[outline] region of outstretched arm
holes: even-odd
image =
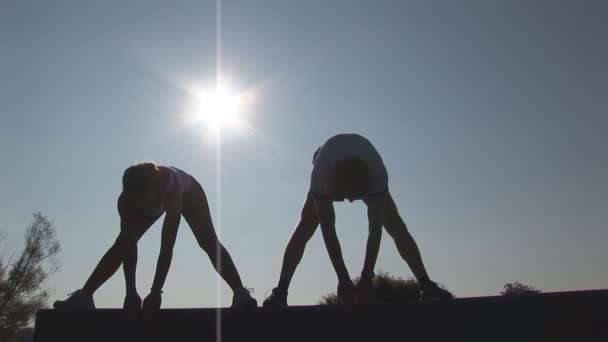
[[[137,247],[138,237],[137,233],[138,229],[137,223],[140,220],[131,215],[121,215],[121,232],[117,240],[121,251],[123,263],[123,269],[125,277],[126,291],[126,295],[123,304],[127,319],[132,320],[136,318],[140,311],[141,307],[141,299],[136,288],[136,274],[137,256],[138,252]]]
[[[361,279],[371,279],[374,275],[374,269],[378,255],[381,238],[383,217],[385,197],[384,195],[378,195],[365,198],[365,202],[368,208],[367,213],[368,213],[369,229],[366,252],[363,269],[361,275]]]
[[[181,202],[178,196],[174,196],[173,198],[169,198],[165,205],[166,207],[166,211],[161,236],[161,245],[155,275],[151,289],[151,293],[161,293],[161,291],[166,279],[172,258],[172,254],[176,239],[177,233],[181,218]]]
[[[314,195],[314,201],[317,211],[325,244],[331,261],[337,275],[340,284],[347,285],[352,283],[345,264],[343,258],[339,241],[338,240],[335,227],[335,213],[332,200],[328,198],[321,198]]]
[[[126,293],[127,297],[134,295],[137,295],[136,282],[136,270],[138,254],[137,242],[139,237],[137,234],[138,230],[135,225],[136,223],[134,219],[122,216],[121,219],[121,231],[117,240],[122,256],[124,276],[125,278]]]

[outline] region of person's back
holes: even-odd
[[[365,193],[381,193],[387,190],[388,182],[388,177],[384,163],[380,155],[373,145],[363,136],[356,134],[340,134],[330,138],[315,152],[313,162],[313,169],[311,173],[310,190],[314,195],[325,197],[335,195],[353,200],[352,195],[345,194],[345,188],[350,182],[352,188],[358,183],[365,183],[365,189],[360,188],[349,191],[361,195]]]

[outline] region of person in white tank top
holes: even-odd
[[[339,134],[327,140],[315,153],[313,157],[313,169],[311,173],[310,188],[310,192],[322,197],[326,197],[336,195],[339,190],[335,188],[337,185],[334,177],[336,169],[343,160],[359,160],[363,162],[369,174],[369,183],[366,190],[362,191],[357,195],[362,196],[368,194],[377,194],[385,192],[388,187],[388,177],[387,172],[381,157],[375,148],[365,137],[355,134]],[[357,198],[350,198],[351,201]]]
[[[93,293],[115,273],[122,263],[125,275],[126,293],[123,307],[131,318],[136,317],[141,311],[148,312],[160,309],[162,290],[169,268],[179,225],[183,215],[192,230],[199,245],[207,254],[216,270],[234,292],[232,307],[257,307],[257,302],[244,287],[230,255],[219,241],[214,229],[205,193],[200,184],[190,174],[171,166],[162,166],[147,162],[134,165],[126,169],[122,177],[123,190],[118,199],[118,210],[121,222],[121,231],[114,243],[102,258],[82,288],[63,301],[56,301],[53,306],[57,309],[69,309],[94,308]],[[136,290],[135,275],[137,260],[137,243],[142,236],[164,212],[165,216],[161,236],[161,246],[154,278],[150,293],[143,302]]]
[[[264,307],[287,307],[288,288],[296,268],[301,260],[306,245],[320,224],[325,244],[338,278],[338,301],[342,304],[372,304],[374,300],[372,282],[383,226],[393,239],[400,254],[410,267],[421,286],[423,298],[452,298],[451,294],[429,279],[416,243],[412,237],[399,213],[388,188],[388,175],[381,156],[375,148],[365,137],[355,134],[340,134],[330,138],[314,153],[309,192],[303,207],[300,220],[293,233],[285,251],[278,284],[263,304]],[[335,231],[335,214],[333,202],[345,200],[363,200],[367,207],[369,230],[365,258],[360,280],[356,287],[352,282],[342,256],[341,248]]]

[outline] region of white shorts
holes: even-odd
[[[382,159],[378,152],[368,140],[362,136],[355,134],[340,134],[329,138],[319,149],[316,158],[314,159],[309,191],[316,195],[325,197],[335,195],[335,185],[333,181],[333,175],[337,162],[346,158],[356,158],[361,160],[367,165],[369,173],[369,183],[368,194],[375,194],[385,192],[388,188],[388,175]]]

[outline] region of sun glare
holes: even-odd
[[[239,122],[239,112],[242,100],[239,95],[231,93],[226,87],[219,87],[212,91],[206,90],[201,91],[197,99],[197,108],[199,119],[204,121],[215,129],[220,129],[225,126],[233,126]]]
[[[257,91],[253,88],[242,90],[236,90],[230,86],[232,81],[229,79],[224,82],[220,81],[218,85],[209,86],[205,86],[200,82],[195,80],[179,82],[181,88],[185,90],[189,96],[188,97],[181,115],[182,119],[181,127],[185,128],[194,126],[202,128],[205,139],[221,136],[228,136],[252,134],[254,127],[248,122],[252,117],[251,107],[257,98]]]

